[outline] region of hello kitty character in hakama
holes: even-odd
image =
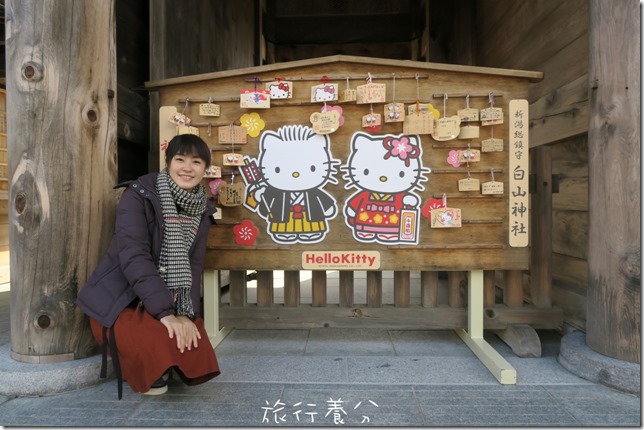
[[[328,220],[335,218],[338,212],[336,199],[322,188],[329,183],[337,184],[335,165],[340,164],[339,160],[333,159],[330,150],[330,140],[328,136],[316,134],[311,127],[296,125],[288,125],[273,131],[266,131],[261,135],[259,160],[244,157],[246,166],[242,169],[244,181],[248,184],[248,198],[243,206],[256,212],[267,222],[267,232],[275,242],[284,244],[303,243],[316,243],[322,241],[329,231]]]
[[[344,212],[346,225],[351,228],[355,239],[360,242],[376,242],[389,245],[394,244],[417,244],[419,223],[418,210],[421,200],[414,190],[425,190],[421,182],[427,181],[425,174],[432,170],[422,165],[422,149],[419,135],[395,135],[373,136],[360,131],[352,136],[351,151],[347,164],[341,168],[345,173],[343,177],[347,180],[346,189],[354,188],[358,190],[345,201]]]

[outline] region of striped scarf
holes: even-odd
[[[206,206],[206,193],[201,183],[190,192],[183,189],[174,182],[169,175],[166,168],[160,172],[157,178],[156,186],[162,208],[164,224],[164,232],[158,270],[162,278],[165,282],[174,300],[176,315],[185,315],[194,319],[194,310],[190,295],[192,276],[189,255],[189,251],[192,245]]]

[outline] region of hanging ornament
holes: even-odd
[[[356,101],[357,97],[357,92],[355,89],[351,89],[350,86],[349,81],[349,77],[347,77],[346,80],[346,88],[343,92],[342,101],[345,102]]]
[[[371,73],[368,73],[367,80],[367,84],[361,85],[357,87],[357,99],[356,103],[359,104],[384,103],[386,94],[386,84],[376,84],[372,82],[372,77]]]
[[[460,132],[460,118],[456,115],[447,118],[447,112],[446,107],[448,96],[444,93],[444,114],[443,118],[440,118],[435,121],[434,130],[432,136],[435,140],[442,141],[456,139],[456,138]]]
[[[215,165],[211,165],[206,169],[204,177],[207,178],[221,178],[222,174],[221,173],[221,168]]]
[[[375,114],[373,111],[373,106],[370,107],[370,113],[362,117],[362,127],[370,131],[379,131],[381,127],[382,119],[380,114]]]
[[[226,184],[226,182],[222,179],[214,179],[216,180],[209,181],[208,185],[212,195],[216,197],[219,193],[219,189],[221,186]]]
[[[312,126],[312,128],[316,134],[329,134],[337,130],[340,126],[344,124],[344,118],[342,114],[343,110],[340,106],[327,107],[326,101],[321,111],[322,112],[311,114],[310,119]]]
[[[271,99],[288,99],[293,97],[292,94],[293,83],[290,81],[285,81],[284,78],[276,77],[274,81],[266,83],[265,88],[269,93]]]
[[[496,195],[503,194],[504,190],[504,186],[503,182],[499,182],[495,181],[494,168],[491,168],[491,174],[492,180],[488,182],[483,183],[481,186],[481,190],[482,194],[487,195]]]
[[[433,228],[454,228],[462,226],[461,213],[461,209],[457,208],[451,208],[447,207],[447,199],[446,194],[443,194],[443,203],[442,207],[433,209],[431,211],[431,222],[430,226]]]
[[[218,200],[220,205],[229,207],[238,206],[242,204],[245,198],[245,192],[246,188],[243,182],[234,183],[234,178],[235,176],[234,171],[231,177],[231,181],[229,185],[225,183],[219,186],[218,191]]]
[[[385,123],[396,122],[403,122],[405,119],[404,104],[396,102],[396,88],[395,73],[392,73],[393,87],[392,102],[384,105],[384,113]]]
[[[477,178],[472,178],[470,170],[469,161],[466,161],[467,171],[467,177],[458,181],[458,190],[463,192],[468,191],[478,191],[480,188],[480,182]]]
[[[219,144],[247,144],[247,139],[248,129],[242,126],[238,126],[231,123],[230,125],[218,127],[218,140]]]
[[[270,92],[266,90],[257,89],[257,84],[261,82],[256,76],[254,79],[254,89],[240,90],[240,108],[261,108],[265,109],[270,108]]]
[[[504,143],[503,139],[494,139],[494,127],[490,125],[490,139],[488,139],[481,141],[481,152],[502,152],[504,149]]]
[[[439,112],[430,104],[420,105],[419,74],[416,72],[416,104],[408,106],[408,115],[405,117],[403,125],[403,133],[408,134],[433,134],[435,119],[439,118],[440,116]]]
[[[466,94],[466,108],[457,111],[457,114],[461,120],[461,122],[475,122],[479,120],[479,109],[471,108],[469,102],[470,97],[469,94]]]
[[[490,107],[488,108],[482,109],[480,113],[481,125],[484,126],[503,124],[503,112],[501,108],[494,108],[494,96],[491,91],[489,94],[489,99]]]
[[[328,83],[328,78],[325,74],[321,79],[323,83],[320,85],[316,85],[311,87],[311,102],[327,102],[334,101],[338,99],[338,85],[333,83]]]
[[[245,128],[247,134],[252,137],[257,137],[260,133],[265,127],[265,122],[258,113],[254,112],[251,113],[243,114],[240,118],[241,127]]]
[[[208,97],[207,103],[203,103],[199,104],[199,115],[201,116],[216,117],[220,116],[220,105],[212,103],[213,100],[212,97]]]

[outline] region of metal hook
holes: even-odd
[[[443,203],[443,207],[446,208],[447,208],[447,198],[446,193],[443,193],[442,199]]]

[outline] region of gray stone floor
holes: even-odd
[[[202,386],[186,387],[178,380],[171,380],[169,392],[161,396],[143,396],[132,392],[125,383],[123,400],[117,400],[115,379],[89,387],[65,393],[35,397],[0,397],[0,426],[161,426],[184,427],[338,426],[431,427],[437,426],[466,427],[514,426],[567,427],[641,427],[641,398],[583,380],[565,370],[557,361],[560,337],[555,331],[540,332],[543,353],[541,358],[519,358],[497,337],[485,334],[488,342],[516,368],[517,385],[500,385],[455,333],[448,331],[425,331],[309,329],[305,330],[234,330],[215,348],[223,374]],[[0,292],[0,341],[9,343],[9,294]]]

